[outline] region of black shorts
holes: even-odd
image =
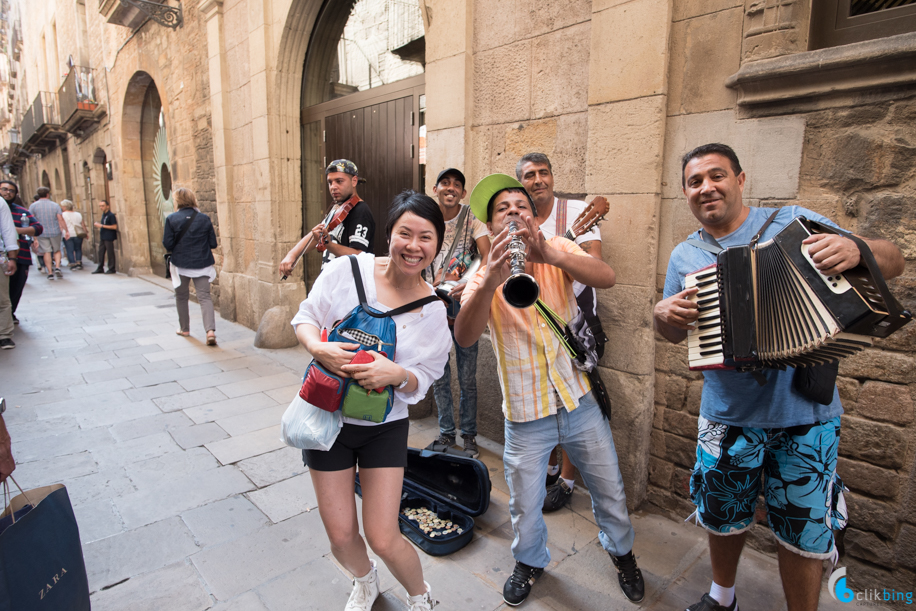
[[[363,426],[344,423],[334,444],[329,451],[311,450],[303,450],[303,463],[311,469],[318,471],[337,471],[349,469],[357,465],[361,468],[376,468],[399,467],[403,468],[407,466],[407,441],[410,423],[406,417],[392,422],[368,426]]]

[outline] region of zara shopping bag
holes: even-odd
[[[0,535],[0,611],[90,611],[90,601],[88,583],[77,524],[65,485],[57,484],[24,492],[10,501],[0,520],[10,519],[9,525]],[[15,512],[15,522],[10,514]]]

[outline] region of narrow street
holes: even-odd
[[[279,438],[279,419],[296,390],[309,357],[305,349],[260,350],[253,347],[254,331],[217,318],[218,347],[206,347],[197,304],[191,303],[191,338],[178,337],[173,294],[163,280],[91,274],[64,271],[64,280],[49,281],[33,269],[19,311],[15,350],[0,352],[0,392],[9,403],[6,418],[18,467],[13,475],[25,489],[61,482],[67,487],[79,524],[94,611],[230,611],[342,610],[351,589],[349,578],[332,560],[308,474],[297,450],[285,447]],[[489,511],[476,520],[475,538],[464,550],[440,559],[420,553],[426,576],[441,610],[504,609],[501,588],[513,566],[507,492],[499,445],[481,439],[481,459],[488,465],[493,486]],[[587,493],[577,486],[571,507],[547,516],[553,562],[522,608],[532,611],[635,609],[619,591],[611,562],[600,547]],[[643,609],[680,610],[699,599],[711,581],[705,534],[694,526],[640,510],[633,517],[637,535],[635,550],[648,584]],[[740,564],[737,592],[743,610],[776,611],[785,608],[775,559],[748,549]],[[405,592],[380,563],[384,596],[373,606],[376,611],[404,609]],[[437,435],[435,417],[411,423],[411,446],[423,447]],[[823,591],[821,610],[844,609]]]

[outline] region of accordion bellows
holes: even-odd
[[[688,363],[691,370],[782,368],[789,366],[811,366],[835,361],[871,345],[871,337],[886,337],[911,320],[912,316],[890,294],[870,250],[861,239],[822,224],[798,216],[771,240],[754,246],[749,245],[726,248],[719,253],[716,264],[686,275],[686,287],[699,287],[693,298],[701,311],[695,330],[688,331]],[[859,246],[862,262],[857,267],[835,276],[825,276],[815,268],[802,241],[814,233],[838,233],[851,239]]]

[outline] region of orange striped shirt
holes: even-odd
[[[491,339],[498,365],[498,373],[503,395],[503,414],[511,422],[529,422],[555,414],[560,406],[572,412],[577,406],[580,398],[591,390],[587,376],[576,368],[562,347],[556,335],[533,306],[521,309],[510,306],[504,299],[501,286],[495,293],[490,307],[489,324]],[[531,274],[538,284],[541,298],[551,309],[568,322],[578,311],[570,276],[559,268],[544,264],[532,264]],[[590,256],[577,245],[563,237],[554,237],[547,240],[553,248],[581,256]],[[462,303],[466,303],[482,281],[486,267],[482,267],[468,283],[462,294]]]

